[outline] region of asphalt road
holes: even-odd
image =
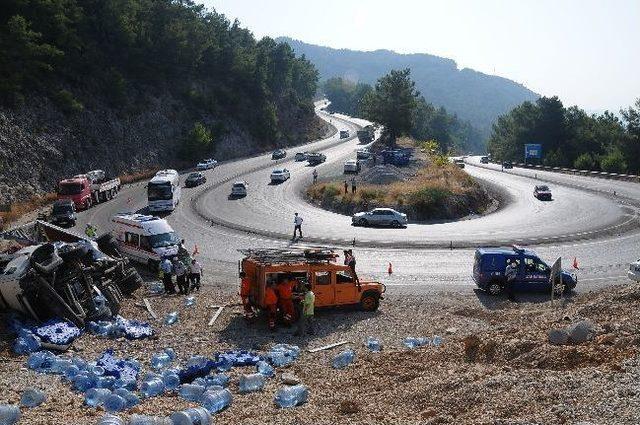
[[[526,243],[551,263],[559,255],[569,269],[575,256],[578,261],[579,292],[624,281],[628,263],[637,259],[640,240],[637,215],[640,202],[640,184],[519,169],[502,172],[496,166],[480,164],[477,158],[470,158],[465,170],[473,176],[500,186],[509,193],[513,201],[495,213],[458,222],[435,224],[411,224],[405,229],[370,229],[351,226],[349,217],[321,210],[305,202],[302,196],[303,188],[312,181],[312,167],[293,161],[293,154],[298,151],[323,151],[327,156],[327,162],[317,167],[321,179],[340,174],[344,160],[355,156],[355,150],[359,145],[354,132],[367,122],[338,115],[328,115],[318,111],[319,115],[337,128],[350,130],[352,138],[340,140],[337,135],[308,145],[289,149],[287,159],[272,162],[270,154],[222,163],[215,169],[204,172],[209,182],[197,188],[184,189],[180,205],[167,219],[189,246],[198,245],[205,272],[215,276],[216,283],[236,285],[237,262],[242,257],[236,250],[251,247],[288,247],[294,211],[300,212],[304,219],[305,244],[328,244],[339,247],[349,245],[355,237],[359,273],[383,281],[391,291],[415,294],[442,292],[472,293],[474,286],[470,277],[475,246]],[[110,219],[116,212],[144,210],[146,203],[145,182],[123,188],[116,199],[79,214],[77,228],[79,232],[90,221],[101,231],[111,230]],[[537,201],[532,195],[533,185],[549,180],[555,199],[549,202]],[[269,185],[269,174],[275,166],[291,169],[292,179],[280,185]],[[250,184],[247,198],[233,200],[228,198],[234,180],[245,180]],[[394,272],[390,277],[386,271],[391,262]],[[446,249],[452,241],[455,249]]]

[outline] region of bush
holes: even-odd
[[[409,195],[409,205],[414,208],[419,219],[438,217],[438,208],[442,207],[444,202],[452,193],[448,190],[439,188],[425,187]]]
[[[212,152],[214,143],[214,139],[211,131],[200,122],[196,122],[184,141],[181,153],[181,157],[186,160],[194,160],[202,156],[204,156]]]
[[[587,170],[591,170],[595,169],[595,161],[593,157],[588,153],[584,153],[578,156],[574,162],[574,166],[576,169]]]
[[[610,172],[620,173],[627,169],[627,165],[622,154],[619,150],[614,150],[605,156],[601,158],[601,166],[603,171]]]
[[[72,93],[66,90],[62,89],[54,95],[53,99],[61,110],[65,113],[69,114],[83,112],[84,108],[83,104],[76,100]]]

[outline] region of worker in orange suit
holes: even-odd
[[[265,289],[264,301],[268,316],[269,330],[274,331],[276,327],[276,321],[278,298],[275,288],[274,289],[275,283],[268,283]]]
[[[250,297],[250,279],[247,277],[245,272],[240,272],[241,283],[240,288],[240,294],[242,302],[244,308],[244,312],[245,318],[249,320],[254,318],[254,311],[250,302],[249,295]]]
[[[283,319],[286,325],[290,325],[294,318],[295,313],[293,304],[292,295],[293,289],[296,283],[292,276],[288,276],[280,282],[277,287],[279,299],[279,305],[280,309],[283,314]]]

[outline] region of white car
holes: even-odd
[[[236,181],[238,182],[234,182],[233,187],[232,185],[231,195],[235,197],[243,197],[247,195],[247,183],[244,181]]]
[[[358,148],[356,152],[357,159],[367,159],[371,157],[371,152],[366,148]]]
[[[205,159],[197,164],[196,169],[199,170],[206,170],[215,168],[217,164],[217,161],[213,159]]]
[[[271,174],[270,179],[272,183],[280,183],[285,181],[289,179],[290,177],[290,173],[288,169],[284,168],[282,169],[277,169],[273,170]]]
[[[630,262],[629,270],[627,274],[628,278],[636,282],[640,282],[640,259],[636,261],[631,263]]]
[[[356,226],[361,226],[365,227],[370,226],[389,226],[398,228],[407,226],[408,222],[407,215],[405,214],[389,208],[377,208],[367,212],[361,212],[357,213],[352,216],[352,224]]]
[[[357,173],[360,171],[361,167],[360,162],[356,159],[350,159],[344,162],[344,172],[345,174],[350,173]]]

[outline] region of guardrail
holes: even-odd
[[[544,171],[555,172],[564,174],[579,175],[591,177],[619,180],[634,182],[640,182],[640,175],[613,173],[591,170],[583,170],[558,167],[554,167],[521,163],[511,163],[514,167],[543,170]],[[489,161],[494,164],[501,165],[501,162]]]

